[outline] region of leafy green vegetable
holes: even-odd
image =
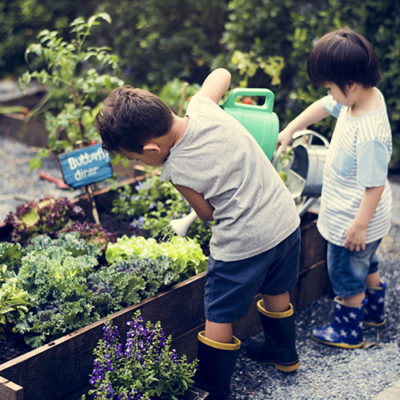
[[[19,269],[21,261],[23,254],[23,250],[22,246],[18,243],[0,242],[0,264],[6,264],[10,268],[15,271]]]
[[[91,301],[91,293],[88,289],[86,283],[88,275],[93,272],[98,263],[97,258],[93,255],[100,251],[97,246],[86,244],[84,240],[77,238],[77,234],[70,233],[54,241],[48,238],[38,237],[27,249],[26,254],[22,259],[21,266],[18,276],[19,286],[29,293],[30,308],[28,313],[20,318],[16,326],[17,331],[23,334],[25,342],[33,347],[37,347],[43,344],[48,338],[52,339],[72,330],[77,329],[97,320],[99,316],[93,309]]]
[[[56,198],[51,196],[46,196],[35,203],[35,201],[29,201],[17,207],[16,212],[10,212],[6,218],[5,223],[12,226],[11,241],[25,244],[34,236],[42,234],[51,234],[63,228],[74,219],[85,217],[82,208],[70,202],[69,198],[63,197]]]
[[[28,293],[18,287],[18,280],[13,272],[9,273],[7,266],[4,264],[0,266],[0,333],[8,323],[13,321],[18,315],[22,318],[28,310],[28,300],[27,302]]]
[[[132,226],[140,230],[144,230],[149,236],[159,240],[163,239],[163,234],[169,226],[171,220],[185,216],[190,212],[190,205],[170,183],[160,179],[159,175],[155,175],[147,178],[136,185],[134,194],[131,187],[127,185],[123,186],[119,192],[119,196],[114,200],[113,205],[112,212],[116,214],[121,214],[133,217]],[[194,239],[199,243],[204,250],[208,250],[208,244],[211,237],[211,232],[210,227],[213,223],[206,222],[196,219],[191,225],[188,230],[187,237]]]
[[[159,256],[165,256],[173,259],[173,264],[171,267],[174,272],[178,273],[180,277],[185,278],[201,272],[205,270],[207,265],[207,259],[198,243],[194,240],[189,238],[173,237],[167,242],[157,243],[154,238],[135,237],[131,238],[124,236],[118,239],[116,243],[109,243],[106,252],[106,261],[111,264],[123,261],[134,255],[141,257],[146,257],[155,258]]]
[[[139,302],[158,293],[160,289],[171,284],[179,280],[179,275],[171,270],[171,266],[174,262],[170,258],[161,256],[156,258],[141,258],[136,256],[132,256],[126,260],[101,269],[89,277],[89,287],[93,292],[92,301],[100,314],[104,315],[117,310],[124,306],[128,306]]]

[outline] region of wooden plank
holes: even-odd
[[[5,377],[0,376],[0,399],[3,400],[23,400],[23,388],[20,386],[9,380],[4,378]]]
[[[300,273],[298,281],[295,288],[291,292],[292,301],[296,309],[301,309],[306,307],[311,302],[327,294],[331,295],[332,292],[326,265],[326,260],[321,260]]]
[[[27,121],[22,114],[2,114],[0,117],[0,134],[4,137],[26,143],[28,145],[38,147],[48,147],[48,133],[45,128],[44,123],[36,121]]]
[[[301,225],[301,244],[300,267],[300,271],[316,263],[321,260],[326,258],[327,243],[320,234],[317,228],[316,219]]]

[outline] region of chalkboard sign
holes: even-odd
[[[102,149],[101,143],[93,145],[62,154],[58,156],[63,176],[66,183],[73,188],[77,188],[99,182],[111,177],[112,177],[112,171],[109,153]]]

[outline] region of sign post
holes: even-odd
[[[90,146],[81,148],[58,156],[59,161],[64,180],[66,184],[75,189],[84,186],[92,205],[92,211],[93,217],[96,223],[100,223],[99,217],[93,195],[91,184],[102,181],[109,178],[113,175],[111,166],[109,153],[104,150],[100,144],[96,144]]]

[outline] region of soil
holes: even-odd
[[[24,354],[32,349],[23,342],[22,336],[17,334],[10,333],[8,334],[3,334],[0,338],[0,364],[10,360]]]

